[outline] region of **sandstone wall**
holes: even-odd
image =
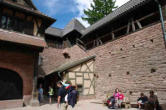
[[[62,50],[58,49],[50,48],[45,49],[43,53],[41,54],[44,59],[42,68],[46,73],[52,70],[65,63],[89,56],[96,55],[95,66],[95,73],[99,76],[96,80],[96,89],[95,87],[96,94],[96,98],[104,99],[107,93],[113,93],[114,89],[117,88],[121,89],[125,94],[129,96],[132,102],[136,102],[137,97],[139,96],[140,92],[145,92],[148,96],[149,90],[153,90],[157,93],[161,103],[166,103],[166,49],[165,47],[160,23],[147,27],[141,30],[115,40],[107,43],[108,44],[103,45],[87,51],[83,51],[82,49],[77,46],[73,46],[73,47]],[[63,53],[68,53],[70,57],[69,59],[64,59]]]
[[[106,44],[93,49],[88,51],[89,56],[90,55],[96,55],[95,70],[96,74],[100,75],[98,76],[100,77],[96,79],[96,97],[99,98],[104,98],[107,92],[108,93],[113,92],[115,88],[119,88],[120,89],[125,93],[130,93],[130,97],[132,101],[136,101],[137,97],[139,96],[140,92],[144,92],[148,95],[149,90],[155,90],[157,93],[161,103],[165,102],[166,104],[166,51],[160,24],[157,24],[143,29],[139,31],[128,35],[118,39],[110,42]]]
[[[43,59],[43,63],[41,67],[41,68],[45,75],[46,74],[47,74],[53,70],[54,70],[61,65],[63,65],[63,64],[78,60],[79,59],[83,58],[88,56],[87,53],[80,48],[76,45],[70,48],[63,49],[59,49],[48,47],[50,48],[45,48],[43,52],[40,54]],[[70,58],[65,58],[63,54],[66,53],[68,54]]]
[[[32,84],[33,80],[34,66],[34,60],[33,53],[25,53],[17,51],[4,50],[0,50],[0,56],[1,54],[0,61],[0,68],[8,69],[12,71],[17,72],[22,79],[23,81],[23,98],[26,104],[30,100],[32,92],[32,86],[33,88]]]

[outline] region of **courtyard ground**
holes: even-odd
[[[79,101],[77,105],[72,110],[111,110],[109,109],[105,106],[103,105],[101,101],[93,100],[82,100],[80,101]],[[57,108],[56,104],[50,104],[52,105],[48,104],[44,104],[46,105],[43,105],[39,107],[31,107],[29,106],[21,108],[6,109],[4,110],[60,110],[58,109]],[[127,109],[128,110],[138,110],[136,109]],[[125,109],[121,109],[121,110],[125,110]],[[72,109],[68,109],[70,110]]]

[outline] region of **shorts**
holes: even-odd
[[[50,98],[51,98],[54,96],[52,95],[47,96]]]
[[[142,104],[143,105],[144,104],[141,99],[140,101],[139,99],[138,104]]]

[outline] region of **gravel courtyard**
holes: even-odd
[[[81,100],[83,101],[79,101],[75,108],[71,109],[74,110],[111,110],[109,109],[102,104],[101,101],[91,100]],[[45,104],[47,105],[43,105],[39,107],[30,107],[30,106],[22,108],[7,109],[4,110],[60,110],[58,109],[57,108],[56,104],[50,104],[52,105],[48,104]],[[136,109],[129,109],[132,110],[138,110]],[[69,110],[71,110],[70,108]]]

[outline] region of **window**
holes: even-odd
[[[27,21],[21,20],[17,18],[9,16],[4,16],[4,14],[1,18],[0,24],[0,28],[11,30],[27,34],[32,35],[33,35],[33,22],[29,22]]]
[[[1,21],[1,28],[6,28],[7,17],[6,16],[2,16]]]
[[[79,85],[81,84],[77,85],[77,89],[80,94],[84,93],[83,92],[83,85]]]

